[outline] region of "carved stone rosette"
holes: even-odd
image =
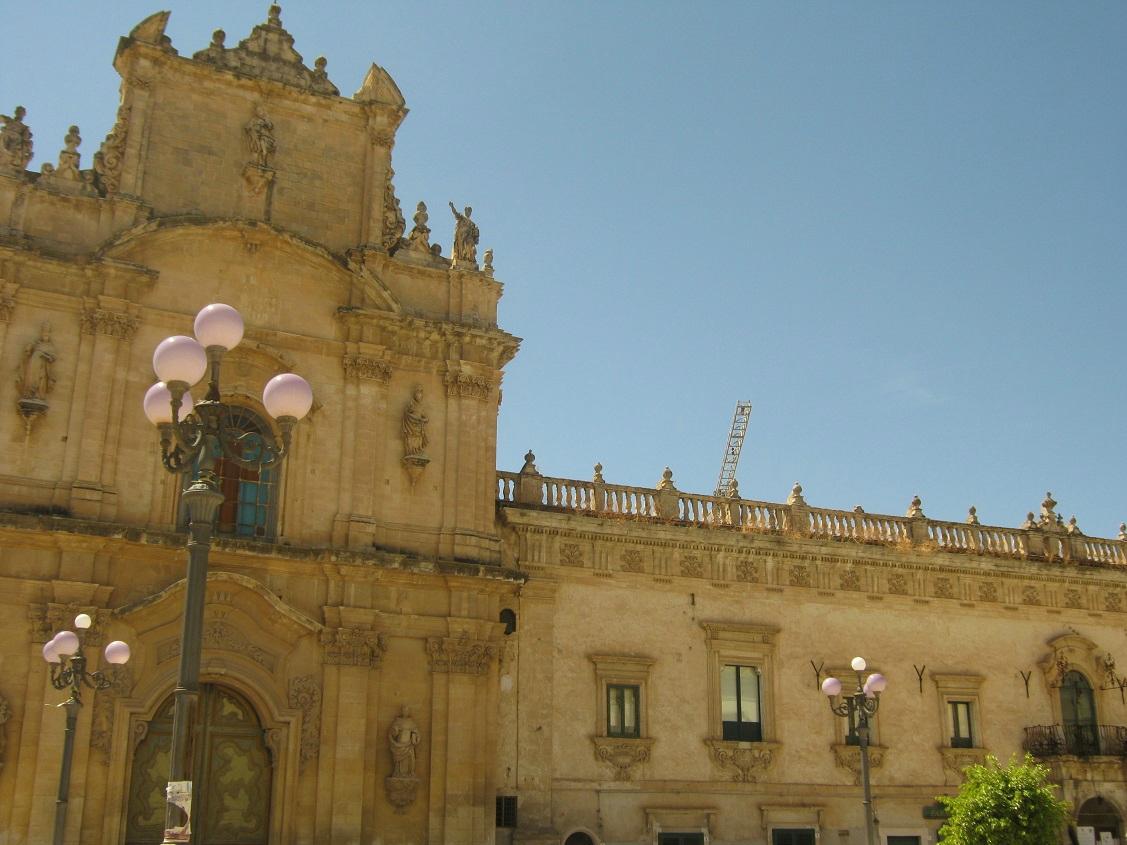
[[[419,779],[414,777],[403,777],[387,776],[385,780],[385,789],[388,800],[393,806],[397,814],[404,814],[408,806],[416,800],[419,783]]]
[[[342,665],[363,666],[378,668],[383,655],[386,650],[386,639],[383,634],[367,630],[350,628],[327,628],[320,634],[320,640],[324,654],[324,663],[331,665]]]
[[[758,742],[741,742],[712,739],[706,739],[705,743],[711,750],[714,763],[735,782],[748,783],[756,782],[760,776],[766,774],[774,761],[775,753],[779,747],[778,743]]]
[[[321,687],[313,675],[302,675],[289,680],[288,701],[290,707],[301,711],[302,717],[299,759],[299,768],[303,770],[308,762],[318,755],[320,740],[321,700]]]
[[[964,780],[963,771],[969,766],[983,764],[988,753],[986,749],[980,748],[955,748],[943,746],[939,748],[943,762],[945,785],[958,785]]]
[[[497,652],[495,644],[469,638],[468,634],[464,633],[457,638],[427,638],[427,653],[431,672],[445,672],[478,675],[485,674]]]
[[[855,785],[861,785],[861,762],[859,745],[841,744],[833,744],[832,748],[834,753],[836,765],[848,771],[852,774]],[[869,746],[869,766],[871,772],[879,770],[883,764],[887,748],[882,746]]]
[[[650,738],[593,737],[594,752],[596,760],[610,765],[614,771],[614,779],[618,781],[632,781],[635,768],[641,764],[649,761],[651,750],[654,740]]]

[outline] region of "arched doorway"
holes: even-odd
[[[197,772],[202,773],[203,784],[196,783],[193,803],[192,836],[193,845],[268,845],[272,767],[261,722],[247,699],[227,687],[204,684],[201,689],[196,721],[191,730],[193,781]],[[134,754],[126,823],[126,845],[149,845],[162,842],[165,806],[163,791],[168,777],[173,705],[171,695],[159,708]]]
[[[1062,723],[1068,753],[1080,756],[1089,756],[1099,754],[1098,724],[1094,697],[1091,685],[1082,673],[1073,670],[1066,673],[1060,688]]]
[[[1078,827],[1090,826],[1094,829],[1097,842],[1102,833],[1108,833],[1118,841],[1120,837],[1120,819],[1116,808],[1104,798],[1098,796],[1088,800],[1082,805],[1078,814],[1076,823]]]

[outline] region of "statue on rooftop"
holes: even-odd
[[[409,245],[413,249],[423,252],[430,252],[429,236],[431,231],[428,226],[429,216],[425,202],[419,201],[413,217],[414,226],[408,236]]]
[[[453,260],[452,266],[457,267],[465,266],[471,269],[477,269],[476,251],[480,236],[478,226],[471,220],[472,208],[467,205],[464,209],[464,215],[459,213],[452,202],[448,203],[456,221],[454,243],[451,256]]]
[[[0,129],[0,164],[13,168],[21,170],[25,169],[32,157],[32,133],[23,121],[26,111],[25,107],[17,105],[12,116],[0,115],[0,121],[3,125]]]

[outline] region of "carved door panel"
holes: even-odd
[[[192,731],[193,756],[191,769],[196,789],[193,804],[193,845],[268,845],[272,768],[261,725],[251,705],[239,694],[221,686],[202,686],[196,722]],[[172,711],[170,698],[149,725],[148,732],[135,751],[127,824],[126,845],[144,845],[162,842],[164,815],[163,787],[168,775]],[[202,772],[202,783],[193,775]]]

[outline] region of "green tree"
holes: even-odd
[[[1047,767],[1036,763],[1028,753],[1020,763],[1012,759],[1008,765],[1002,766],[994,756],[988,756],[984,765],[972,765],[965,770],[965,779],[955,797],[941,796],[936,799],[948,812],[948,819],[940,831],[944,845],[1058,845],[1062,827],[1069,815],[1069,804],[1056,798],[1053,785],[1047,782],[1049,771]]]

